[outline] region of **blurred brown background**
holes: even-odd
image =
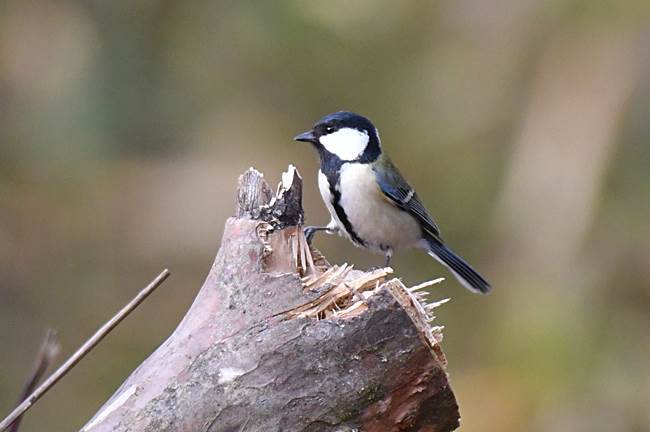
[[[567,0],[323,1],[124,1],[4,0],[0,4],[0,416],[11,411],[47,326],[58,329],[63,346],[60,362],[163,267],[170,267],[173,277],[27,415],[22,431],[69,431],[78,429],[127,376],[176,326],[200,286],[217,250],[224,221],[232,212],[237,175],[253,164],[275,184],[287,164],[296,163],[306,180],[307,222],[320,223],[329,220],[315,188],[317,163],[313,150],[290,139],[328,112],[347,108],[367,115],[379,126],[385,148],[418,190],[450,244],[485,274],[495,287],[487,298],[464,292],[452,278],[434,290],[439,297],[451,296],[453,301],[439,311],[439,322],[446,326],[445,346],[453,385],[461,407],[462,431],[650,431],[650,6],[646,0],[614,1]],[[449,274],[420,251],[399,255],[393,263],[399,276],[411,283]],[[381,264],[382,258],[357,250],[342,239],[320,236],[315,242],[333,261],[350,261],[361,267]]]

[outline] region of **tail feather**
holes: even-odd
[[[456,278],[463,286],[471,291],[484,294],[490,291],[491,287],[489,283],[477,272],[459,256],[437,239],[426,239],[429,246],[428,253],[448,268],[453,273]]]

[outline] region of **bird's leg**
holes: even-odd
[[[317,231],[324,231],[329,230],[327,226],[322,227],[316,226],[309,226],[304,229],[304,233],[308,244],[311,244],[313,237]]]
[[[383,267],[379,266],[374,266],[368,269],[370,272],[383,269],[384,268],[389,267],[393,252],[394,251],[390,248],[382,245],[381,248],[385,255],[385,260],[384,265]]]
[[[390,266],[390,262],[392,257],[393,251],[391,248],[387,248],[385,251],[385,262],[384,267],[388,267]]]

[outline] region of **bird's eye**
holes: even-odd
[[[325,132],[328,134],[332,133],[333,131],[334,133],[335,128],[332,126],[328,126],[325,128]]]

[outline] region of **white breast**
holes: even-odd
[[[340,183],[341,199],[340,203],[357,235],[366,243],[369,249],[380,251],[384,248],[388,247],[394,250],[402,249],[414,246],[421,239],[421,230],[414,218],[391,204],[381,191],[375,180],[375,176],[370,165],[355,163],[350,163],[342,165]],[[319,172],[319,185],[324,199],[333,219],[345,234],[345,228],[337,216],[331,201],[331,196],[327,179],[323,174]]]
[[[319,169],[318,174],[318,184],[321,195],[326,206],[331,216],[331,220],[328,227],[331,232],[337,231],[344,236],[349,237],[349,236],[343,225],[339,219],[334,208],[333,203],[333,198],[330,190],[330,186],[327,177]]]

